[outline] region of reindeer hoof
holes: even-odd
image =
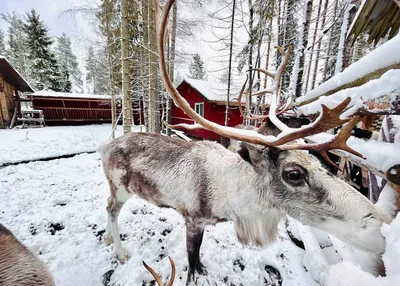
[[[115,254],[118,260],[121,264],[123,264],[130,259],[131,255],[127,250],[123,249],[121,251],[117,251],[116,249]]]
[[[208,275],[208,271],[207,271],[205,266],[200,262],[199,262],[195,268],[196,272],[200,274],[201,275]]]

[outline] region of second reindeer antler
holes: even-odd
[[[158,286],[162,286],[164,285],[161,280],[160,278],[154,270],[143,261],[142,262],[143,264],[146,269],[151,273],[158,285]],[[171,276],[169,281],[167,285],[166,283],[166,286],[172,286],[174,281],[175,275],[175,265],[173,259],[169,256],[168,256],[171,266]]]

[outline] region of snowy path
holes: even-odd
[[[47,264],[58,285],[102,285],[105,273],[112,273],[109,285],[148,285],[152,278],[140,263],[143,259],[158,272],[165,282],[168,278],[171,269],[166,255],[172,256],[176,263],[177,269],[176,285],[184,285],[187,269],[184,222],[181,216],[173,210],[158,208],[134,197],[125,204],[120,216],[120,226],[125,245],[132,254],[131,259],[123,265],[116,262],[112,255],[112,246],[107,247],[99,238],[98,234],[104,230],[106,216],[105,209],[108,187],[101,169],[99,154],[82,154],[72,158],[10,166],[0,170],[0,222],[6,226],[27,246]],[[283,280],[283,285],[318,285],[302,265],[304,251],[295,246],[289,239],[281,226],[278,241],[273,245],[264,249],[243,246],[238,243],[231,223],[222,223],[215,226],[207,227],[202,248],[202,260],[208,270],[208,275],[200,277],[197,285],[272,285],[269,274],[265,271],[267,264],[279,270]]]

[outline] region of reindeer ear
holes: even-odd
[[[237,151],[238,153],[242,158],[242,159],[251,164],[255,166],[259,166],[263,156],[263,147],[261,147],[257,145],[244,142],[242,142],[241,141],[239,150]]]
[[[266,167],[270,163],[275,165],[279,158],[279,153],[283,152],[281,149],[273,147],[265,147],[257,145],[244,142],[241,142],[239,150],[237,152],[242,158],[244,160],[249,163],[255,167]]]

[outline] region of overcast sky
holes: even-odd
[[[97,1],[95,0],[0,0],[0,13],[10,13],[14,11],[19,15],[23,15],[28,11],[32,9],[36,10],[44,24],[48,26],[50,35],[53,37],[57,37],[64,33],[71,38],[73,51],[78,56],[82,71],[84,71],[83,66],[84,59],[88,42],[87,40],[91,33],[90,23],[86,18],[81,15],[74,15],[71,13],[64,13],[69,9],[84,5],[89,5],[91,1]],[[8,26],[6,22],[0,19],[0,28],[6,32]]]

